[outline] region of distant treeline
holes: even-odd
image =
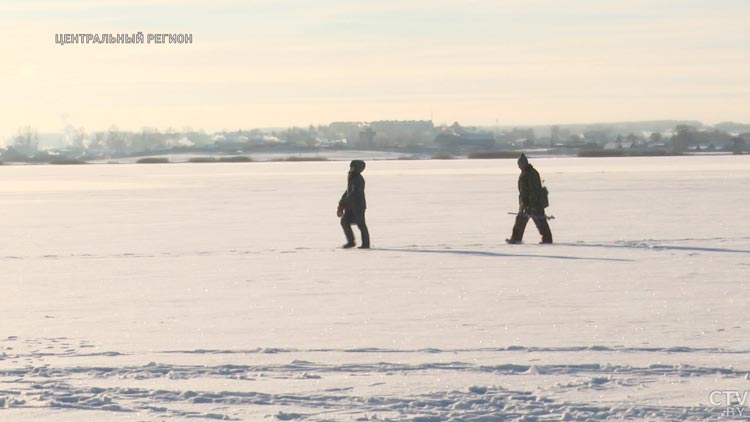
[[[56,138],[48,134],[41,135],[31,127],[22,127],[0,154],[0,161],[69,164],[95,160],[175,154],[190,154],[207,156],[237,156],[255,152],[294,153],[327,150],[382,150],[421,154],[428,157],[447,158],[464,155],[473,158],[506,158],[521,150],[545,150],[551,154],[591,156],[617,156],[677,154],[693,150],[726,151],[740,153],[748,150],[750,143],[750,124],[724,123],[711,127],[695,122],[665,121],[534,127],[495,128],[467,127],[458,124],[436,126],[430,121],[378,121],[374,122],[340,122],[303,128],[237,130],[209,133],[187,129],[182,131],[171,130],[163,131],[146,128],[139,131],[122,131],[113,126],[110,130],[87,133],[84,128],[68,128]],[[221,162],[230,158],[196,158],[197,162]],[[41,145],[40,138],[56,146]]]

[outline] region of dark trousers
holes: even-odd
[[[536,215],[532,215],[532,218],[538,230],[542,237],[542,243],[552,243],[552,234],[545,215],[543,211]],[[530,217],[525,214],[519,213],[516,218],[512,234],[511,240],[519,242],[522,240],[526,226]]]
[[[350,210],[346,210],[345,214],[341,219],[341,225],[344,231],[348,244],[355,244],[354,234],[351,225],[356,224],[361,232],[362,242],[362,246],[369,247],[370,245],[370,241],[369,232],[365,220],[365,211],[357,212],[356,213]]]

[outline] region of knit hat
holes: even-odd
[[[364,161],[360,160],[352,160],[350,164],[350,167],[354,167],[354,169],[358,172],[362,172],[365,168],[366,165]]]
[[[529,164],[528,161],[527,157],[522,153],[518,159],[518,165],[521,166],[525,166]]]

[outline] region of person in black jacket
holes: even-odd
[[[366,249],[370,248],[370,243],[369,232],[365,220],[366,203],[365,194],[365,181],[361,174],[365,167],[365,162],[360,160],[353,160],[350,164],[347,187],[339,202],[337,212],[337,216],[341,218],[341,225],[344,231],[347,242],[342,248],[350,248],[355,246],[355,240],[351,225],[356,224],[361,232],[362,242],[360,249]]]
[[[540,176],[534,167],[528,163],[527,157],[522,153],[518,160],[518,166],[521,171],[518,181],[519,197],[519,211],[517,215],[513,229],[511,238],[505,240],[511,244],[517,244],[522,242],[523,235],[529,218],[532,218],[539,232],[542,236],[542,242],[547,244],[552,243],[552,234],[548,224],[544,209],[546,205],[544,202],[544,194]]]

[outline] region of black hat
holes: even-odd
[[[354,168],[357,172],[361,172],[365,170],[366,165],[364,161],[360,160],[352,160],[350,164],[350,167],[354,167]]]

